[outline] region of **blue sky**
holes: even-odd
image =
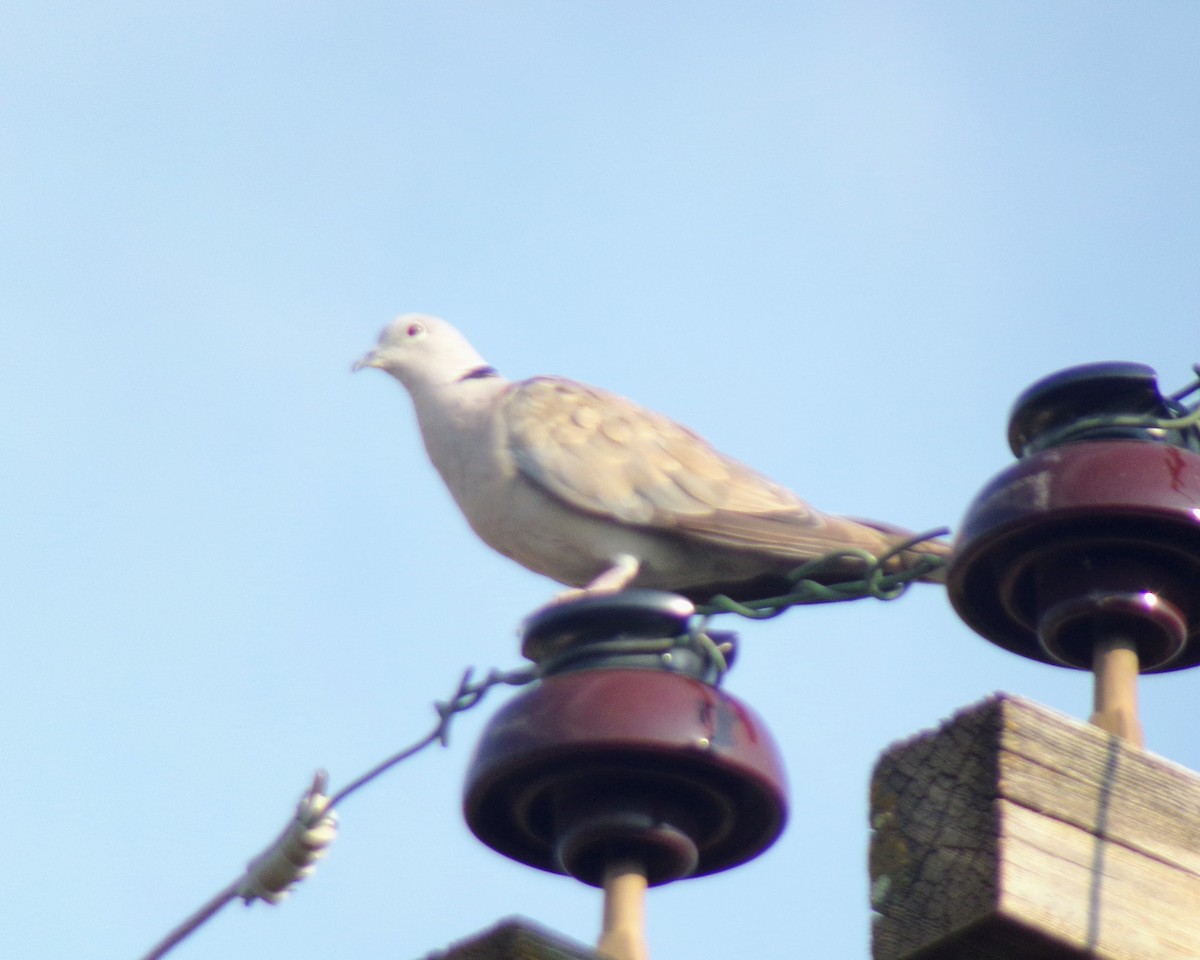
[[[1199,9],[1193,3],[508,3],[130,2],[114,5],[15,1],[0,37],[0,410],[0,688],[8,844],[0,888],[8,955],[133,958],[229,880],[273,836],[317,766],[341,784],[425,732],[463,667],[517,666],[516,625],[556,587],[493,554],[471,536],[424,458],[405,395],[383,375],[348,371],[393,314],[417,309],[447,316],[508,376],[559,373],[614,389],[674,416],[829,511],[876,517],[919,529],[958,523],[976,490],[1011,461],[1003,436],[1010,402],[1035,378],[1073,363],[1122,358],[1154,365],[1169,390],[1189,379],[1200,311]],[[797,611],[767,624],[739,624],[743,653],[726,686],[762,714],[782,747],[793,793],[789,832],[765,856],[741,869],[652,891],[648,914],[655,957],[807,954],[852,960],[868,956],[866,784],[879,751],[999,688],[1086,716],[1088,677],[1013,658],[972,635],[933,586],[897,601]],[[317,876],[281,907],[228,908],[174,957],[419,956],[516,913],[586,942],[600,925],[596,891],[507,862],[472,839],[458,813],[464,767],[500,693],[457,723],[450,750],[424,753],[343,805],[343,835]],[[1193,720],[1200,679],[1182,672],[1143,682],[1148,747],[1190,767],[1200,767]]]

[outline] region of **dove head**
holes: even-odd
[[[378,344],[353,365],[354,372],[369,366],[382,369],[397,379],[411,391],[425,387],[436,387],[495,373],[460,332],[444,320],[421,314],[405,314],[392,321],[381,333]]]

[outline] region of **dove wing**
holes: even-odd
[[[869,549],[878,549],[882,538],[876,531],[812,510],[792,492],[715,449],[702,438],[676,422],[617,395],[565,379],[541,377],[512,385],[499,410],[506,443],[520,473],[546,492],[573,507],[599,517],[634,526],[669,531],[718,545],[804,560],[858,542]]]

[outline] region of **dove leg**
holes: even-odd
[[[640,571],[641,563],[639,559],[629,554],[621,554],[613,559],[613,565],[582,588],[582,592],[586,594],[599,594],[614,593],[623,589],[630,584]]]
[[[641,560],[629,554],[620,554],[613,558],[612,565],[584,586],[579,588],[572,588],[555,595],[551,603],[556,604],[589,596],[617,593],[629,585],[637,575],[641,568]]]
[[[642,564],[636,557],[626,554],[621,554],[613,559],[613,565],[583,587],[569,589],[554,595],[551,600],[528,617],[521,629],[522,634],[526,626],[540,614],[561,604],[591,596],[603,596],[616,593],[625,588],[635,578]]]

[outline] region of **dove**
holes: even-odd
[[[427,454],[471,528],[487,545],[525,567],[571,588],[558,598],[610,593],[633,587],[669,590],[701,603],[720,593],[742,600],[771,595],[786,584],[785,574],[808,560],[856,547],[881,557],[912,536],[888,525],[823,514],[787,489],[710,445],[695,432],[622,396],[561,377],[541,376],[515,382],[504,379],[451,323],[425,314],[404,314],[385,327],[376,346],[355,363],[353,369],[378,368],[393,376],[409,392]],[[924,541],[894,557],[889,569],[906,569],[923,554],[946,556],[950,548],[942,541]],[[864,561],[849,557],[821,575],[827,581],[862,576]],[[940,569],[923,578],[941,582]]]

